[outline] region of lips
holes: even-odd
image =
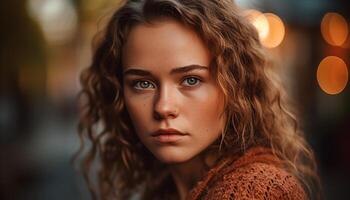
[[[175,129],[171,128],[167,129],[160,129],[157,131],[151,134],[151,136],[156,137],[156,136],[165,135],[188,135],[186,134],[181,132]]]
[[[177,143],[183,140],[188,134],[184,133],[172,128],[168,128],[170,129],[160,129],[152,134],[151,135],[157,143],[162,144],[172,144]]]

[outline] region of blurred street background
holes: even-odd
[[[103,29],[105,23],[118,4],[119,0],[1,0],[0,5],[0,142],[0,181],[1,185],[0,200],[27,200],[90,199],[81,176],[74,169],[70,162],[71,156],[80,148],[77,133],[78,111],[76,98],[79,90],[79,73],[90,64],[92,40],[96,32]],[[309,142],[314,149],[318,160],[326,199],[350,199],[350,85],[348,81],[350,62],[350,0],[236,0],[237,5],[245,10],[244,13],[257,29],[262,43],[268,50],[287,91],[299,111],[301,124]]]

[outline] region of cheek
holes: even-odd
[[[206,88],[206,90],[199,91],[195,98],[186,106],[192,122],[194,126],[198,128],[202,131],[214,134],[218,133],[223,125],[223,119],[220,115],[223,110],[223,99],[219,93],[217,88],[213,87]]]
[[[151,115],[151,108],[152,96],[150,95],[132,95],[132,93],[126,91],[124,95],[125,100],[125,104],[131,119],[138,133],[139,131],[140,130],[147,130],[147,125]]]

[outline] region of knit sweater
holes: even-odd
[[[270,149],[261,147],[254,147],[246,152],[245,154],[237,159],[227,159],[221,162],[210,170],[204,177],[190,192],[187,198],[189,200],[249,200],[253,199],[258,200],[301,200],[308,199],[306,194],[301,184],[292,174],[287,172],[283,167],[282,161],[275,156]]]

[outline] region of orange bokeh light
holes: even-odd
[[[346,64],[341,58],[334,56],[329,56],[325,58],[324,58],[319,65],[317,71],[317,80],[320,87],[325,93],[334,95],[339,93],[345,88],[348,81],[348,70]]]
[[[323,18],[321,24],[321,31],[322,35],[326,42],[334,46],[340,46],[346,41],[348,34],[348,26],[347,22],[344,17],[337,13],[327,13]]]
[[[264,14],[259,11],[252,9],[248,9],[250,10],[245,10],[244,13],[245,15],[252,24],[257,30],[259,35],[259,39],[262,40],[263,40],[268,36],[269,30],[269,24]]]
[[[282,20],[276,15],[272,13],[266,13],[264,14],[268,22],[269,26],[269,30],[268,34],[265,38],[261,40],[261,42],[265,47],[270,48],[274,48],[281,44],[282,40],[283,41],[285,34],[285,27]]]

